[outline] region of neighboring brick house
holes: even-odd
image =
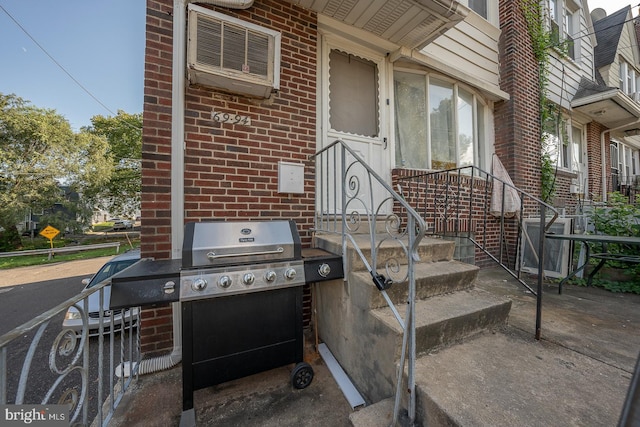
[[[344,140],[387,182],[413,170],[429,170],[474,165],[489,171],[493,154],[498,154],[517,186],[536,196],[540,193],[540,127],[538,111],[538,70],[519,0],[462,0],[356,0],[350,3],[339,0],[213,0],[192,4],[184,0],[147,0],[147,15],[144,106],[141,249],[144,257],[180,258],[184,222],[227,218],[295,219],[305,246],[311,245],[315,206],[315,169],[309,157],[338,138]],[[260,64],[244,64],[212,72],[188,65],[190,49],[197,47],[193,30],[196,16],[211,19],[216,29],[226,21],[234,32],[257,31],[269,58],[263,71]],[[550,96],[570,118],[573,138],[595,157],[606,124],[585,113],[572,112],[570,104],[582,80],[595,81],[592,61],[594,37],[585,37],[575,44],[574,59],[554,55]],[[169,349],[173,339],[171,306],[143,312],[142,351],[146,353]],[[278,192],[278,165],[281,161],[304,166],[303,191],[292,194]],[[568,206],[575,206],[575,180],[582,182],[582,173],[568,169],[559,175],[559,201]],[[587,8],[565,3],[576,31],[586,35],[593,32]],[[205,61],[219,61],[220,52],[204,47]],[[219,43],[219,33],[207,31],[208,43]],[[573,30],[567,27],[561,37],[570,37]],[[557,72],[570,69],[569,79]]]
[[[604,165],[611,170],[605,172],[601,178],[608,191],[622,191],[631,186],[638,186],[638,175],[640,175],[640,116],[637,111],[640,106],[640,50],[638,46],[640,22],[638,18],[632,18],[631,8],[628,6],[606,17],[600,8],[593,12],[594,28],[598,42],[595,51],[594,62],[603,85],[618,88],[620,92],[619,96],[626,96],[625,102],[633,101],[624,120],[617,116],[616,121],[609,124],[610,129],[609,161]]]
[[[582,153],[577,152],[569,162],[560,163],[564,170],[576,172],[576,177],[571,180],[571,196],[586,204],[607,200],[607,194],[612,191],[622,191],[636,180],[639,165],[638,150],[640,146],[640,70],[640,61],[635,22],[628,6],[608,16],[601,8],[592,12],[593,27],[589,32],[596,40],[592,54],[587,53],[587,59],[593,63],[593,77],[582,77],[576,89],[567,91],[571,101],[571,109],[567,114],[588,122],[586,136],[582,138]],[[576,145],[570,138],[569,151]],[[581,40],[592,37],[582,35]]]

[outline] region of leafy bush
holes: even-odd
[[[618,192],[609,193],[609,199],[606,207],[599,207],[594,210],[590,219],[597,233],[618,236],[640,237],[640,206],[636,204],[630,204],[625,196]],[[624,268],[630,280],[612,282],[603,278],[593,280],[595,284],[613,292],[625,292],[640,293],[640,265],[609,261],[607,265],[617,268]],[[640,256],[640,246],[632,245],[608,244],[608,252],[613,253]]]
[[[629,236],[640,237],[640,207],[637,205],[630,204],[625,196],[618,192],[609,193],[609,200],[606,207],[599,207],[594,209],[591,220],[597,233],[618,236]]]

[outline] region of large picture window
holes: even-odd
[[[478,96],[455,83],[424,74],[396,71],[394,75],[395,102],[396,166],[418,169],[435,169],[440,170],[470,165],[479,164],[479,148],[484,144],[484,115],[485,109]]]

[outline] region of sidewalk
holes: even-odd
[[[565,286],[563,295],[558,295],[556,285],[544,285],[542,341],[534,341],[535,319],[535,299],[507,274],[499,269],[484,269],[476,284],[479,288],[510,297],[513,303],[508,326],[494,334],[496,341],[490,332],[465,344],[453,346],[420,360],[437,370],[444,367],[437,364],[449,363],[455,374],[470,375],[464,367],[474,366],[472,376],[479,378],[486,374],[495,376],[482,379],[474,393],[483,399],[483,408],[473,408],[474,402],[467,401],[462,405],[456,392],[472,394],[472,384],[463,381],[457,384],[453,377],[442,380],[442,392],[455,399],[450,404],[480,416],[461,425],[489,425],[494,420],[520,420],[520,425],[561,426],[572,425],[589,426],[616,425],[640,349],[640,295],[615,294],[596,288]],[[357,421],[364,410],[353,412],[323,362],[316,354],[313,338],[306,342],[306,359],[314,368],[315,376],[310,386],[302,390],[293,389],[289,381],[290,367],[284,367],[195,392],[197,426],[348,426],[353,425],[364,426],[383,425],[388,412],[373,420]],[[170,370],[142,376],[117,410],[109,426],[179,426],[181,410],[181,371],[179,366]],[[527,394],[511,397],[508,386],[520,386],[519,381],[534,389]],[[514,397],[525,407],[512,408]],[[442,378],[445,371],[438,371],[437,378]],[[515,372],[506,371],[515,364]],[[373,358],[362,363],[374,363]],[[482,391],[493,390],[494,395]]]
[[[48,280],[52,280],[76,276],[85,275],[89,277],[96,273],[112,256],[92,258],[92,259],[62,262],[36,266],[32,266],[9,269],[0,269],[0,287],[13,286],[29,283],[33,283]]]

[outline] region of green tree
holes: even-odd
[[[54,205],[66,202],[60,187],[64,186],[77,193],[102,185],[111,177],[110,162],[105,162],[105,157],[109,158],[106,139],[97,135],[85,132],[75,135],[66,119],[53,110],[38,108],[14,94],[7,95],[0,93],[0,226],[8,235],[10,230],[14,230],[30,211],[45,211]]]
[[[83,130],[93,135],[106,138],[109,145],[108,154],[113,172],[107,184],[103,186],[95,185],[90,195],[96,207],[98,207],[115,215],[131,217],[140,210],[141,178],[142,121],[142,113],[129,114],[119,110],[115,117],[106,117],[98,115],[91,118],[92,126]]]

